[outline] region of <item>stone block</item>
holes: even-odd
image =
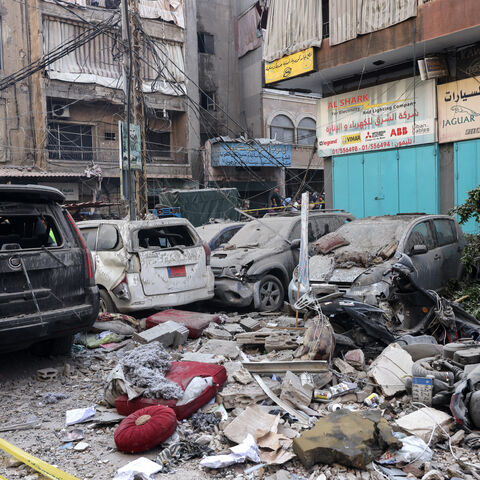
[[[317,463],[331,464],[336,463],[350,467],[365,470],[368,463],[381,455],[389,449],[399,449],[402,445],[401,441],[395,438],[387,421],[381,417],[381,411],[352,412],[345,409],[341,409],[319,420],[312,429],[304,432],[298,437],[294,439],[293,446],[294,451],[298,456],[305,468],[310,468]]]
[[[240,352],[235,342],[231,341],[223,340],[212,339],[207,341],[201,348],[198,353],[207,353],[216,355],[220,355],[228,359],[234,360],[239,356]]]
[[[188,329],[182,325],[172,321],[167,322],[159,325],[139,333],[135,333],[133,336],[134,340],[144,344],[150,343],[154,341],[158,341],[165,347],[182,345],[187,340],[188,334]]]
[[[282,383],[280,399],[286,401],[296,407],[300,407],[307,406],[310,404],[312,396],[312,389],[306,388],[302,385],[301,379],[296,375],[289,371],[287,371]]]
[[[260,322],[257,320],[250,317],[248,317],[241,320],[240,323],[241,326],[245,331],[250,332],[258,330],[260,327]]]

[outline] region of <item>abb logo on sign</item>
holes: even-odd
[[[408,130],[406,126],[402,127],[398,127],[391,130],[391,132],[390,137],[397,136],[406,135],[408,134]]]

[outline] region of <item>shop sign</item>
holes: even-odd
[[[292,146],[281,144],[267,144],[228,142],[219,142],[212,145],[211,160],[212,167],[221,167],[228,166],[243,167],[247,166],[252,167],[282,167],[291,166],[292,154]]]
[[[437,88],[438,109],[439,141],[441,143],[472,139],[480,137],[480,76],[440,85]]]
[[[265,62],[264,70],[265,72],[265,84],[273,83],[284,80],[311,72],[316,71],[315,66],[314,48],[312,47],[301,51],[281,58],[272,62]]]
[[[318,156],[323,157],[328,156],[372,151],[435,142],[435,119],[436,115],[435,80],[422,81],[418,78],[401,80],[319,100],[317,119]]]

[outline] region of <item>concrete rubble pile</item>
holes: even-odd
[[[122,315],[104,316],[89,333],[78,335],[71,359],[53,359],[47,367],[38,368],[33,378],[6,380],[0,429],[4,439],[27,452],[80,478],[110,479],[203,478],[293,480],[412,478],[426,479],[480,479],[480,345],[472,340],[455,341],[444,346],[424,335],[388,344],[374,358],[353,345],[335,344],[334,332],[323,328],[324,336],[312,335],[308,324],[287,314],[248,313],[204,316],[201,328],[168,320],[154,324]],[[174,434],[142,453],[121,453],[114,442],[114,435],[129,415],[154,407],[174,412]],[[8,478],[41,479],[40,475],[25,463],[4,454],[0,464]],[[153,414],[138,414],[134,428],[141,428]],[[197,373],[184,376],[189,367]]]

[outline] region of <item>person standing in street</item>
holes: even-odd
[[[279,194],[279,190],[278,187],[275,187],[270,197],[269,202],[269,207],[273,208],[282,206],[282,200]]]

